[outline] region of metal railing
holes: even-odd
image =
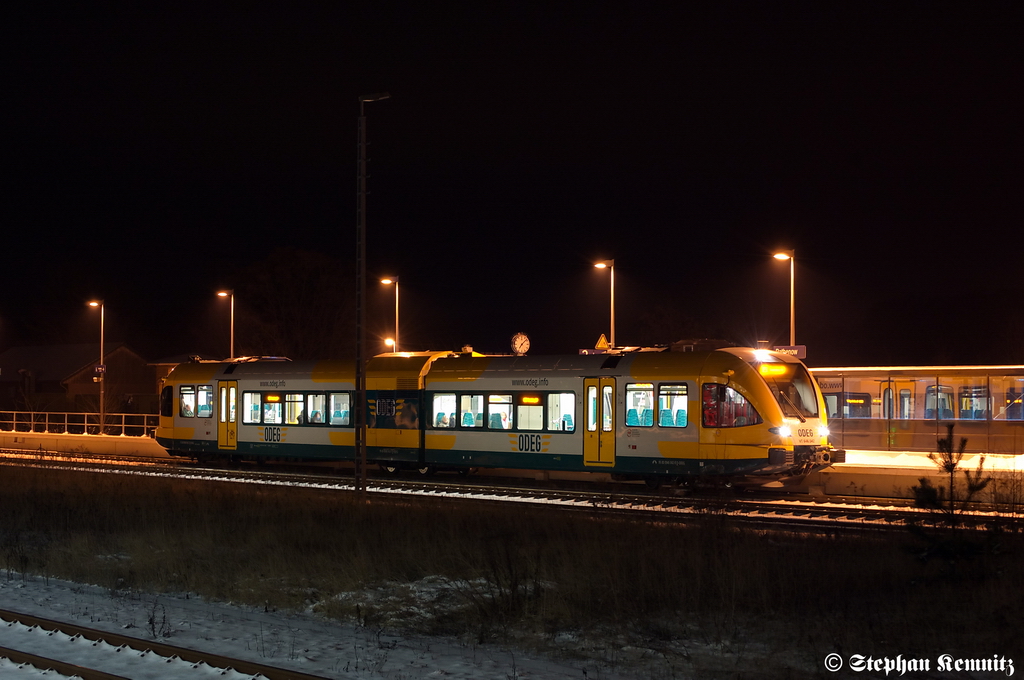
[[[63,434],[100,434],[100,415],[95,413],[39,412],[0,411],[0,431]],[[103,434],[118,436],[140,436],[153,437],[159,422],[159,416],[155,414],[128,414],[106,413]]]

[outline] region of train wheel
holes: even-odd
[[[380,463],[379,466],[381,471],[386,474],[390,476],[396,476],[400,473],[401,469],[397,464],[389,463]]]
[[[647,489],[654,491],[658,490],[662,484],[662,480],[656,477],[648,477],[643,480]]]
[[[432,476],[437,470],[432,466],[425,466],[417,469],[418,474],[424,477]]]

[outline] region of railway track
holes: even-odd
[[[0,657],[19,665],[28,665],[40,671],[51,670],[68,677],[77,676],[87,680],[112,680],[156,678],[195,678],[222,677],[227,679],[262,678],[269,680],[319,680],[317,676],[167,644],[51,620],[13,611],[0,610]]]
[[[609,488],[587,489],[566,486],[524,485],[521,478],[510,484],[509,478],[487,477],[455,478],[407,478],[379,477],[371,480],[366,490],[381,499],[410,497],[455,499],[486,504],[503,503],[556,506],[564,509],[636,518],[643,517],[683,523],[715,516],[759,527],[827,531],[891,530],[911,524],[949,526],[949,516],[913,507],[909,501],[897,499],[753,494],[745,497],[727,493],[707,495],[685,495],[653,492],[624,483]],[[179,477],[200,480],[355,491],[351,476],[269,468],[211,468],[171,459],[152,459],[76,453],[32,452],[0,450],[0,464],[109,472],[116,474]],[[1024,532],[1024,515],[1004,512],[979,503],[975,509],[957,515],[957,527],[982,530],[998,527],[1003,531]]]

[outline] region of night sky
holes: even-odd
[[[393,327],[394,289],[376,283],[383,274],[400,276],[402,349],[453,349],[469,343],[482,352],[507,352],[514,333],[528,333],[535,353],[577,352],[609,332],[609,273],[591,267],[596,260],[615,259],[617,341],[628,346],[704,337],[789,344],[789,264],[770,258],[777,249],[796,250],[796,342],[807,346],[809,365],[1024,363],[1024,264],[1021,208],[1024,108],[1021,12],[1011,3],[682,3],[677,9],[569,2],[529,10],[517,3],[278,3],[271,9],[151,9],[104,3],[62,11],[28,10],[4,21],[3,252],[0,345],[97,341],[98,320],[87,299],[105,299],[108,341],[124,341],[151,360],[182,353],[227,354],[229,313],[217,289],[236,290],[238,353],[280,353],[307,359],[352,351],[358,95],[387,91],[391,99],[369,104],[368,339],[373,352]]]

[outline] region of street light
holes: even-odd
[[[394,284],[395,290],[395,335],[392,343],[392,351],[397,353],[399,350],[399,277],[395,276],[396,277],[387,277],[380,280],[380,283],[385,284]]]
[[[226,290],[217,292],[218,297],[230,298],[230,351],[229,358],[234,358],[235,355],[234,350],[235,345],[234,330],[235,305],[234,300],[234,290]]]
[[[601,269],[608,268],[610,272],[610,344],[612,348],[616,348],[615,339],[615,298],[614,293],[615,289],[614,282],[614,259],[609,260],[605,260],[595,263],[593,267]]]
[[[785,251],[779,251],[772,256],[778,260],[789,260],[790,264],[790,346],[796,346],[795,339],[795,250],[789,250]]]
[[[99,431],[100,435],[104,433],[105,418],[105,378],[104,351],[105,317],[105,309],[103,300],[88,301],[88,306],[100,309],[100,338],[99,361],[96,369],[97,375],[96,380],[99,384],[99,420],[100,426]]]
[[[365,332],[365,294],[366,224],[367,168],[365,103],[388,99],[390,95],[386,92],[359,96],[357,187],[356,269],[356,370],[354,416],[355,433],[354,470],[354,485],[356,493],[365,494],[366,461],[366,369],[364,358]]]

